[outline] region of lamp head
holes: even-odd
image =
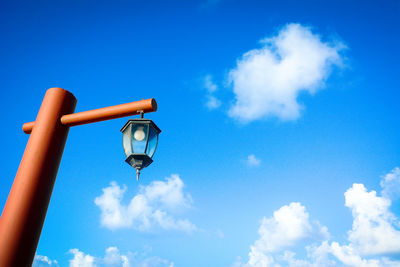
[[[138,179],[139,177],[140,171],[144,168],[150,165],[153,161],[152,159],[155,153],[157,147],[159,134],[161,131],[153,121],[149,119],[138,118],[136,119],[131,119],[122,127],[121,131],[123,134],[123,145],[127,163],[137,170]]]

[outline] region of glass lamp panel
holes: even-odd
[[[125,154],[127,157],[132,154],[132,149],[131,142],[132,130],[131,132],[132,126],[131,124],[127,126],[123,132],[123,146]]]
[[[148,124],[134,124],[132,127],[132,134],[131,138],[132,142],[133,153],[138,154],[145,153],[146,145],[148,138],[148,128],[149,128]]]
[[[146,154],[151,158],[152,158],[156,150],[156,149],[158,142],[158,135],[156,131],[153,127],[149,127],[149,138],[148,145],[146,150]]]

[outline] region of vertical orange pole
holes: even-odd
[[[33,260],[46,214],[51,195],[67,137],[70,127],[62,125],[60,119],[62,115],[73,113],[76,105],[76,98],[69,92],[60,88],[50,88],[46,93],[38,114],[17,173],[0,220],[0,267],[22,266],[31,266]]]

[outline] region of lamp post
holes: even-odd
[[[70,127],[95,122],[156,111],[157,105],[155,99],[150,99],[114,106],[77,113],[73,113],[76,105],[76,98],[69,92],[60,88],[49,88],[46,93],[37,116],[36,121],[23,124],[23,131],[30,135],[26,148],[0,219],[0,267],[21,266],[28,266],[32,264],[43,225],[58,169]]]

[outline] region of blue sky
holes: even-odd
[[[72,92],[78,100],[76,112],[154,97],[158,103],[158,112],[144,116],[155,121],[162,131],[153,164],[141,172],[141,180],[137,183],[134,169],[125,163],[120,130],[127,118],[71,128],[63,156],[38,248],[34,266],[179,266],[245,267],[286,266],[400,266],[400,201],[400,122],[399,115],[400,1],[216,1],[39,1],[2,1],[0,9],[0,78],[3,116],[0,143],[2,149],[0,191],[0,206],[4,206],[29,136],[21,131],[22,124],[35,119],[46,88],[61,87]]]

